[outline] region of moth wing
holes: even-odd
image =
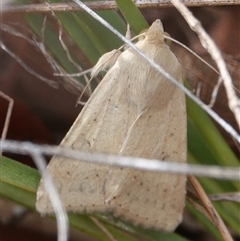
[[[113,168],[105,183],[106,198],[109,208],[114,214],[134,223],[142,225],[145,227],[161,229],[168,231],[174,230],[181,220],[183,211],[185,204],[185,192],[186,177],[184,176],[162,173],[156,173],[131,169]],[[143,157],[151,159],[158,159],[170,162],[186,162],[186,152],[187,148],[186,131],[186,116],[185,97],[183,92],[175,86],[170,98],[167,102],[160,95],[155,101],[160,107],[161,103],[165,103],[163,107],[157,108],[153,106],[147,109],[137,120],[131,131],[123,150],[120,155],[128,156]],[[179,66],[173,75],[177,79],[182,83],[182,68]]]
[[[121,71],[118,66],[113,66],[106,75],[94,92],[80,114],[63,140],[61,146],[79,150],[113,154],[117,154],[126,135],[128,129],[128,125],[123,123],[132,123],[131,116],[125,114],[130,112],[131,108],[128,103],[121,105],[118,101],[123,98],[121,90],[122,81],[117,81],[115,76],[119,76],[118,71]],[[54,156],[47,167],[52,176],[55,184],[60,195],[61,200],[68,211],[85,212],[91,213],[96,211],[100,212],[104,212],[106,208],[104,194],[104,184],[109,168],[107,165],[102,165],[83,162],[57,156]],[[52,213],[53,209],[44,185],[42,180],[38,186],[36,208],[41,213]],[[124,115],[124,121],[121,120]]]

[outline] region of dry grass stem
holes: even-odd
[[[54,3],[50,4],[40,3],[41,4],[15,5],[6,5],[2,11],[7,12],[25,12],[29,13],[42,12],[50,12],[51,10],[55,12],[70,12],[83,11],[81,7],[80,7],[74,3]],[[236,5],[240,4],[240,0],[217,0],[219,1],[211,0],[206,1],[200,0],[183,0],[182,2],[187,6],[191,7],[202,6],[215,6],[232,5]],[[148,0],[150,1],[144,0],[137,0],[133,2],[139,9],[152,8],[172,7],[173,6],[170,0]],[[118,8],[118,7],[115,1],[93,1],[84,3],[93,10],[107,10],[114,9]]]
[[[204,190],[201,185],[195,177],[191,176],[189,176],[188,180],[189,180],[194,189],[198,195],[208,213],[211,218],[211,219],[214,224],[218,229],[220,233],[225,241],[233,241],[233,240],[227,228],[222,219],[218,213],[210,200]]]

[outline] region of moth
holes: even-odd
[[[163,160],[167,162],[186,162],[187,141],[186,136],[186,110],[184,93],[131,49],[129,48],[120,54],[115,63],[109,70],[91,96],[60,145],[64,147],[86,151]],[[185,204],[186,176],[152,172],[114,166],[89,163],[54,156],[48,165],[48,169],[52,176],[65,208],[69,211],[81,213],[111,213],[115,216],[147,228],[159,229],[172,232],[182,220],[182,215]],[[135,44],[139,49],[168,72],[181,83],[183,82],[183,72],[181,64],[164,41],[164,30],[160,20],[156,20],[146,32],[145,37]],[[36,209],[43,214],[54,212],[42,180],[38,186]]]

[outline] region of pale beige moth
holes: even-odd
[[[61,143],[61,146],[84,151],[104,153],[163,160],[167,162],[174,162],[185,163],[187,146],[186,131],[186,116],[185,97],[184,93],[155,69],[133,50],[129,48],[118,57],[116,62],[109,70],[91,96],[69,131]],[[56,156],[52,158],[48,167],[63,203],[68,211],[83,213],[110,213],[125,220],[144,227],[173,231],[182,219],[182,215],[185,204],[185,192],[186,176],[124,168],[113,166],[88,163]],[[164,31],[160,20],[156,20],[146,32],[144,38],[136,43],[136,47],[152,59],[181,83],[183,82],[183,72],[181,64],[164,41]],[[53,209],[42,181],[41,180],[37,193],[37,200],[36,207],[41,214],[52,213]]]

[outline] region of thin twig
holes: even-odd
[[[72,63],[76,68],[77,69],[82,73],[83,71],[82,67],[77,64],[73,59],[71,56],[69,51],[66,45],[63,40],[62,35],[63,37],[63,31],[64,33],[63,28],[61,22],[57,17],[54,12],[55,11],[51,11],[52,14],[56,21],[57,21],[59,29],[59,40],[63,48],[70,63]],[[84,93],[85,95],[85,91],[87,94],[87,96],[90,96],[92,93],[91,86],[88,86],[88,91],[87,93],[85,89],[84,87],[84,91],[85,90]],[[89,81],[88,77],[85,74],[84,76],[85,82],[88,83]],[[50,4],[48,3],[47,3],[48,5]]]
[[[33,34],[31,30],[30,29],[23,25],[19,25],[18,23],[9,23],[7,24],[1,23],[0,26],[1,31],[4,31],[14,36],[21,38],[25,40],[30,44],[36,47],[35,44],[35,42]],[[32,38],[34,39],[30,38],[24,34],[22,34],[26,31],[30,34]],[[16,29],[17,26],[20,30],[21,31],[17,30]]]
[[[59,76],[61,76],[60,81],[64,88],[76,95],[80,95],[81,94],[84,87],[83,85],[73,78],[71,78],[71,74],[68,75],[67,73],[58,63],[52,56],[50,52],[46,49],[44,42],[44,38],[45,24],[46,26],[45,20],[42,27],[42,39],[40,42],[38,39],[29,29],[23,29],[26,30],[31,34],[31,38],[28,37],[11,26],[4,24],[0,24],[0,29],[13,35],[24,39],[38,50],[40,50],[43,55],[48,62],[55,73],[54,75]],[[85,93],[86,97],[90,97],[90,94],[87,90]],[[58,82],[54,81],[56,86],[53,87],[55,88],[59,87],[58,86]],[[23,28],[23,26],[20,26],[16,24],[13,25],[19,27]],[[26,67],[30,69],[31,68],[24,63],[23,63]],[[11,52],[13,55],[14,58],[15,54]],[[0,42],[0,46],[1,48],[1,44]],[[52,85],[52,83],[49,84]],[[7,48],[5,45],[4,46]]]
[[[188,196],[186,197],[188,202],[197,210],[201,213],[210,221],[211,221],[211,217],[210,216],[204,207],[193,199],[190,197]]]
[[[240,192],[233,192],[229,193],[223,193],[213,194],[209,195],[209,198],[213,201],[227,201],[236,202],[240,203]]]
[[[27,155],[33,153],[34,151],[42,154],[51,156],[55,155],[65,157],[71,159],[93,163],[113,165],[124,167],[134,168],[147,171],[162,172],[170,173],[175,174],[192,175],[222,179],[235,180],[239,180],[239,167],[224,167],[205,165],[198,165],[183,163],[179,163],[178,160],[173,160],[176,162],[167,162],[159,160],[153,160],[142,158],[132,157],[128,157],[116,155],[112,155],[99,153],[93,153],[85,152],[57,146],[41,145],[34,144],[29,142],[21,142],[5,140],[6,141],[0,141],[0,148],[5,151]]]
[[[6,46],[1,40],[0,42],[0,47],[6,52],[14,59],[27,71],[34,76],[45,82],[51,86],[55,88],[59,87],[58,86],[58,85],[55,80],[48,79],[40,75],[33,70],[22,61],[20,57],[19,57],[6,47]]]
[[[0,92],[0,96],[5,99],[9,102],[8,108],[5,120],[4,125],[2,132],[1,139],[4,140],[6,139],[7,132],[8,130],[11,117],[14,101],[13,100],[11,97],[5,94],[1,91]],[[2,151],[0,148],[0,156],[2,155]]]
[[[211,109],[214,105],[216,101],[219,90],[223,82],[221,77],[221,75],[218,79],[217,83],[214,87],[211,97],[210,103],[208,105]]]
[[[74,12],[83,10],[81,7],[74,3],[52,3],[47,6],[44,2],[39,4],[17,5],[6,5],[2,11],[5,12],[23,12],[27,13],[46,12],[50,12],[52,8],[53,12]],[[200,0],[183,0],[182,2],[187,6],[191,7],[202,6],[213,6],[234,5],[240,5],[240,0],[210,0],[206,1]],[[170,0],[134,0],[135,4],[138,8],[142,9],[149,8],[154,8],[173,7],[173,6]],[[93,10],[104,10],[117,9],[118,7],[115,1],[94,1],[90,2],[85,2],[86,5]],[[51,6],[51,9],[48,7]]]
[[[80,77],[85,75],[91,73],[92,69],[93,68],[91,68],[86,70],[79,72],[81,73],[77,73],[67,74],[68,73],[64,74],[54,73],[54,76],[58,76],[71,77]]]
[[[219,215],[212,203],[209,199],[207,195],[202,187],[196,178],[192,176],[189,176],[188,179],[193,187],[197,193],[202,202],[210,217],[213,222],[218,229],[222,236],[225,241],[233,241],[233,240],[229,232],[222,219]]]
[[[44,42],[45,35],[44,34],[46,27],[46,21],[47,17],[45,17],[44,20],[41,33],[42,33],[42,41],[39,45],[39,48],[42,52],[50,64],[54,71],[55,72],[59,71],[62,76],[63,76],[64,80],[65,81],[61,81],[62,84],[65,88],[66,89],[75,94],[77,91],[77,95],[79,95],[78,91],[79,89],[81,93],[83,91],[82,90],[86,88],[76,80],[74,78],[68,77],[67,78],[65,74],[66,72],[48,52],[45,47]],[[60,21],[58,19],[53,11],[50,11],[57,22],[59,29],[59,40],[63,48],[70,63],[71,63],[82,73],[82,69],[72,58],[67,47],[62,39],[63,32],[63,28]],[[91,89],[90,88],[84,93],[87,97],[91,95]],[[86,83],[88,80],[87,76],[85,74],[84,76]]]

